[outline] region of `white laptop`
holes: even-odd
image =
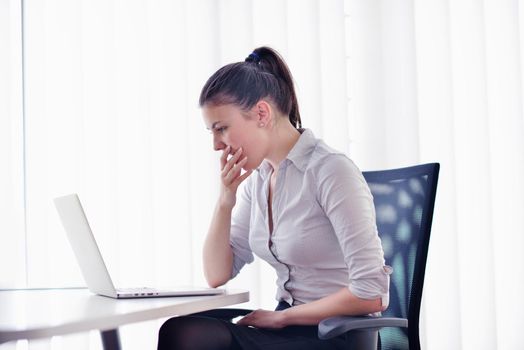
[[[186,287],[182,288],[170,288],[170,290],[159,290],[152,288],[137,288],[115,289],[115,288],[105,264],[90,227],[86,216],[77,194],[73,194],[56,198],[55,197],[54,202],[70,243],[75,254],[83,276],[90,291],[96,294],[114,298],[133,298],[156,297],[179,296],[213,295],[225,293],[223,289]]]

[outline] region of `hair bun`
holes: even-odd
[[[257,53],[253,52],[244,60],[247,62],[253,62],[257,64],[260,62],[260,57]]]

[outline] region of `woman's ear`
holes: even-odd
[[[264,100],[260,100],[255,106],[256,120],[258,124],[259,127],[263,127],[268,126],[272,122],[273,116],[273,111],[271,106],[268,102]]]

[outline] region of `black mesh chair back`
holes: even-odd
[[[363,173],[373,195],[376,210],[378,231],[384,248],[386,264],[392,266],[394,271],[391,276],[389,308],[383,313],[383,317],[408,318],[408,328],[387,327],[380,330],[380,340],[379,349],[420,349],[419,332],[419,318],[425,270],[433,213],[439,170],[439,163],[432,163],[399,169],[380,171],[372,171]]]

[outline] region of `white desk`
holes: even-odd
[[[0,344],[11,341],[22,339],[44,338],[78,332],[83,332],[96,329],[101,331],[104,349],[119,349],[118,327],[122,325],[165,317],[185,315],[249,301],[249,291],[229,290],[225,295],[190,297],[150,298],[140,299],[129,299],[119,300],[91,294],[87,289],[57,289],[55,290],[28,290],[0,291]]]

